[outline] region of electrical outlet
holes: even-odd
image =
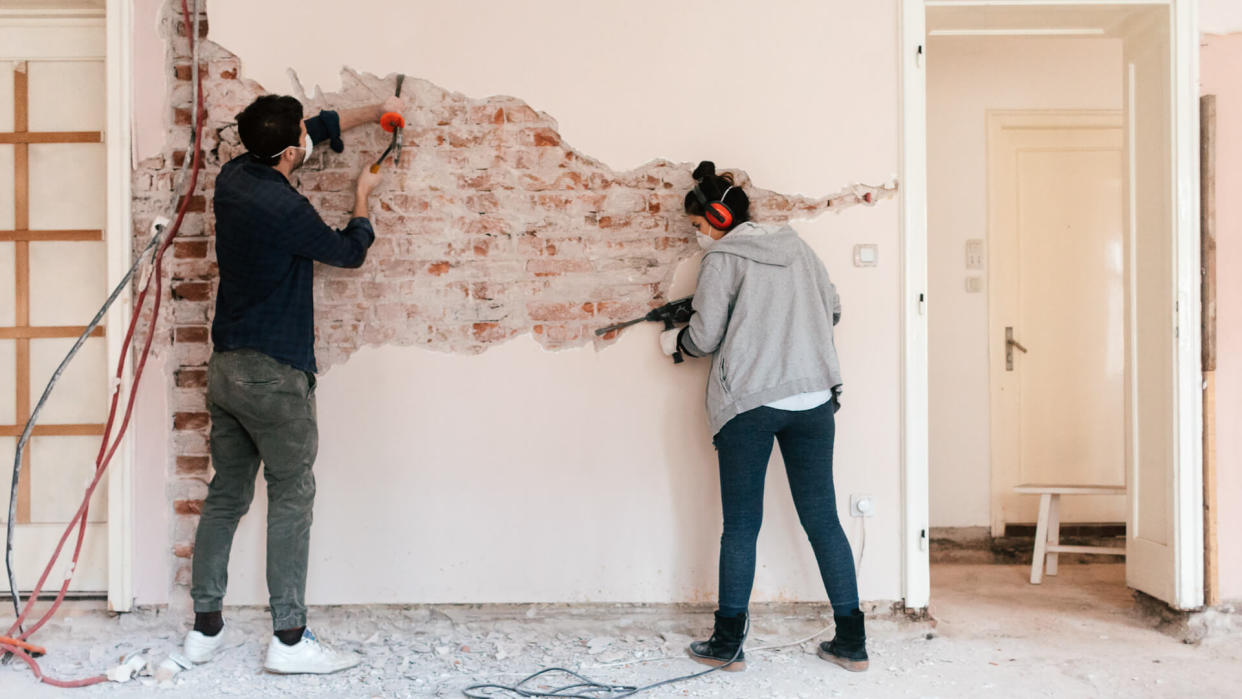
[[[850,501],[850,514],[854,517],[870,517],[874,516],[874,501],[871,495],[865,494],[851,494]]]

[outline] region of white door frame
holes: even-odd
[[[106,42],[107,117],[105,139],[107,151],[108,197],[106,238],[109,289],[115,288],[131,265],[133,232],[131,187],[132,169],[132,3],[128,0],[107,0],[106,5]],[[119,447],[108,474],[109,528],[109,572],[108,605],[113,612],[131,611],[134,599],[133,571],[134,551],[134,490],[133,485],[134,439],[126,438]],[[123,342],[123,330],[130,321],[132,299],[127,287],[111,308],[107,321],[111,331],[107,334],[109,370],[117,364]],[[122,385],[130,385],[133,364],[132,360],[124,367]]]
[[[105,59],[107,113],[104,134],[107,180],[107,210],[104,233],[109,291],[117,285],[131,264],[132,227],[131,222],[131,52],[132,38],[130,1],[109,0],[104,11],[85,9],[13,9],[0,12],[6,26],[43,28],[84,32],[83,36],[99,37],[94,32],[104,28],[104,40],[85,39],[75,43],[76,50],[72,55],[42,54],[38,43],[17,45],[5,41],[0,58],[32,58],[44,60]],[[126,439],[118,449],[103,485],[108,502],[108,604],[113,611],[129,611],[133,604],[133,497],[132,480],[133,458],[132,439]],[[119,359],[124,332],[130,317],[130,292],[125,289],[106,317],[107,364],[110,376]],[[123,382],[127,385],[131,369],[127,365]]]
[[[1167,5],[1170,13],[1174,113],[1172,141],[1174,150],[1172,179],[1177,248],[1178,349],[1176,405],[1177,450],[1173,481],[1174,541],[1178,562],[1175,578],[1174,606],[1184,609],[1199,608],[1203,602],[1202,461],[1202,377],[1200,364],[1198,110],[1199,38],[1197,1],[1193,0],[965,0],[957,4],[971,6],[1044,6],[1054,12],[1057,5]],[[927,232],[926,11],[929,4],[946,5],[941,0],[902,0],[899,35],[901,98],[901,252],[903,260],[902,295],[902,481],[903,515],[902,585],[905,607],[915,609],[926,607],[930,599],[930,569],[928,549],[929,505],[928,427]]]

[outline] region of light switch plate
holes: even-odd
[[[981,293],[983,290],[983,277],[979,276],[969,276],[965,278],[966,292],[969,293]]]
[[[965,265],[967,270],[980,270],[984,268],[984,241],[981,239],[968,239],[965,245]]]
[[[857,267],[874,267],[878,265],[878,246],[874,244],[859,244],[854,246],[854,265]]]

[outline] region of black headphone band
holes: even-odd
[[[702,207],[706,208],[709,202],[709,200],[706,195],[701,191],[700,182],[697,181],[692,191],[696,199]]]

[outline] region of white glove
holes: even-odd
[[[664,354],[670,356],[678,351],[677,342],[681,329],[676,328],[664,331],[660,334],[659,339],[661,349]]]

